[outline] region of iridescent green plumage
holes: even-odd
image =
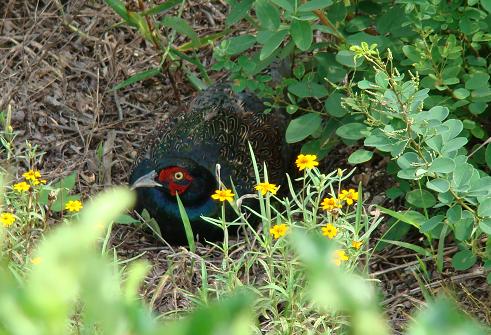
[[[264,106],[258,98],[248,93],[235,94],[227,84],[217,84],[200,93],[193,102],[188,112],[172,117],[159,128],[153,137],[148,152],[140,157],[129,181],[134,184],[139,178],[152,171],[158,172],[169,167],[179,166],[190,172],[192,179],[188,189],[180,195],[190,218],[194,232],[205,238],[214,238],[218,236],[216,229],[200,219],[200,215],[216,216],[219,206],[210,197],[218,186],[215,175],[216,163],[221,165],[221,181],[229,187],[232,179],[239,196],[248,193],[254,193],[255,179],[248,144],[252,145],[258,163],[267,163],[270,182],[280,184],[284,181],[288,158],[287,150],[284,142],[285,118],[278,112],[263,114]],[[164,238],[170,241],[183,242],[184,233],[177,208],[176,200],[165,187],[151,187],[137,188],[139,207],[146,208],[159,224]]]

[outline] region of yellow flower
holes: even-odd
[[[39,265],[42,261],[42,258],[38,256],[39,257],[32,258],[31,260],[31,264],[35,265]]]
[[[335,250],[334,255],[334,260],[333,258],[334,263],[338,266],[340,266],[341,263],[348,260],[349,258],[346,254],[344,250],[338,249],[339,250]]]
[[[342,190],[340,196],[339,194],[339,199],[347,202],[348,205],[352,205],[354,201],[357,201],[358,199],[358,192],[357,192],[353,189],[349,189],[348,191],[346,190]]]
[[[69,200],[65,205],[65,209],[69,211],[70,212],[79,212],[83,207],[82,203],[78,200],[73,200],[75,201]]]
[[[307,169],[311,169],[320,164],[316,161],[317,157],[316,155],[307,154],[307,155],[300,154],[297,158],[295,164],[296,162],[296,165],[299,169],[301,171],[307,168]]]
[[[336,208],[341,208],[342,206],[339,200],[333,197],[329,198],[324,198],[321,204],[323,209],[327,211],[331,212]]]
[[[19,192],[25,192],[29,190],[30,189],[30,185],[24,181],[22,182],[20,182],[13,185],[13,189]]]
[[[15,216],[11,213],[1,213],[0,216],[0,222],[3,226],[4,227],[8,227],[12,225],[16,220]]]
[[[274,238],[277,239],[285,235],[288,230],[288,228],[287,224],[277,224],[270,228],[270,234],[273,235]]]
[[[338,168],[337,169],[337,176],[340,178],[343,176],[344,172],[342,169]]]
[[[322,234],[330,239],[333,239],[337,234],[337,229],[333,224],[329,223],[324,227],[322,227]]]
[[[224,190],[216,190],[214,195],[210,196],[215,200],[218,200],[222,202],[225,201],[232,201],[234,195],[231,190],[227,189],[222,189]]]
[[[352,243],[352,247],[358,250],[360,249],[363,243],[362,241],[357,241],[353,240]]]
[[[275,184],[271,184],[267,182],[263,183],[259,183],[255,188],[258,192],[259,190],[263,196],[267,193],[269,192],[274,195],[276,194],[278,190],[278,186]]]
[[[44,179],[36,179],[31,181],[34,186],[39,185],[41,182],[41,184],[45,184],[48,182]]]
[[[41,175],[39,171],[37,170],[30,170],[26,172],[21,175],[27,180],[35,181],[36,180],[39,178],[41,178]]]

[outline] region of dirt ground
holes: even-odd
[[[118,16],[100,0],[87,1],[65,0],[2,0],[0,6],[0,110],[6,110],[9,104],[12,108],[13,127],[17,132],[16,145],[21,150],[27,140],[46,153],[37,165],[49,181],[78,171],[78,189],[86,198],[110,185],[126,184],[132,162],[141,148],[142,141],[171,110],[185,107],[196,93],[178,70],[173,75],[181,102],[167,77],[155,78],[138,83],[119,91],[112,90],[113,86],[135,73],[159,64],[156,52],[134,31],[123,25],[118,25]],[[113,231],[112,242],[124,259],[140,257],[150,260],[153,266],[142,293],[156,310],[167,315],[173,311],[189,307],[191,303],[185,294],[186,290],[195,290],[199,277],[189,274],[188,270],[170,270],[168,265],[170,261],[189,269],[191,257],[186,249],[166,247],[140,229],[127,226],[119,226]],[[392,248],[373,258],[371,268],[384,293],[384,304],[397,334],[403,328],[411,311],[425,305],[420,288],[413,274],[418,264],[417,258],[405,250]],[[477,267],[470,272],[456,273],[448,269],[441,275],[429,268],[432,277],[426,287],[432,292],[453,290],[464,309],[489,325],[491,319],[490,298],[483,268]],[[187,1],[184,17],[199,34],[221,32],[226,14],[226,4],[222,1]],[[387,182],[387,177],[377,171],[384,169],[372,163],[360,168],[354,181],[363,180],[372,191],[371,198],[390,206],[379,194]],[[342,147],[327,159],[338,164],[346,160],[351,149]],[[201,246],[197,254],[213,264],[215,252],[212,248]],[[204,48],[199,55],[205,65],[211,64],[212,48]],[[455,249],[449,248],[447,252],[447,263]],[[211,79],[218,80],[226,74],[214,74]]]

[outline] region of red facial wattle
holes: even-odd
[[[183,168],[174,166],[175,167],[169,167],[161,170],[158,177],[159,182],[168,187],[169,193],[173,196],[180,195],[184,193],[189,187],[193,179],[187,170]]]

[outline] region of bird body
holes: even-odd
[[[286,159],[288,155],[284,139],[286,120],[280,112],[264,113],[264,105],[255,95],[248,93],[235,94],[228,84],[216,84],[201,92],[192,103],[188,111],[177,116],[170,118],[151,136],[149,150],[138,158],[129,181],[136,189],[139,209],[146,208],[159,225],[163,237],[168,242],[181,243],[185,242],[185,234],[177,203],[176,194],[180,197],[190,220],[193,232],[203,238],[212,240],[218,238],[221,233],[219,229],[201,219],[201,215],[214,217],[218,215],[221,204],[210,197],[219,186],[215,174],[216,164],[220,164],[221,181],[230,188],[233,180],[236,192],[240,195],[254,192],[255,178],[248,143],[252,146],[258,164],[267,163],[269,182],[279,184],[284,180],[287,167]]]

